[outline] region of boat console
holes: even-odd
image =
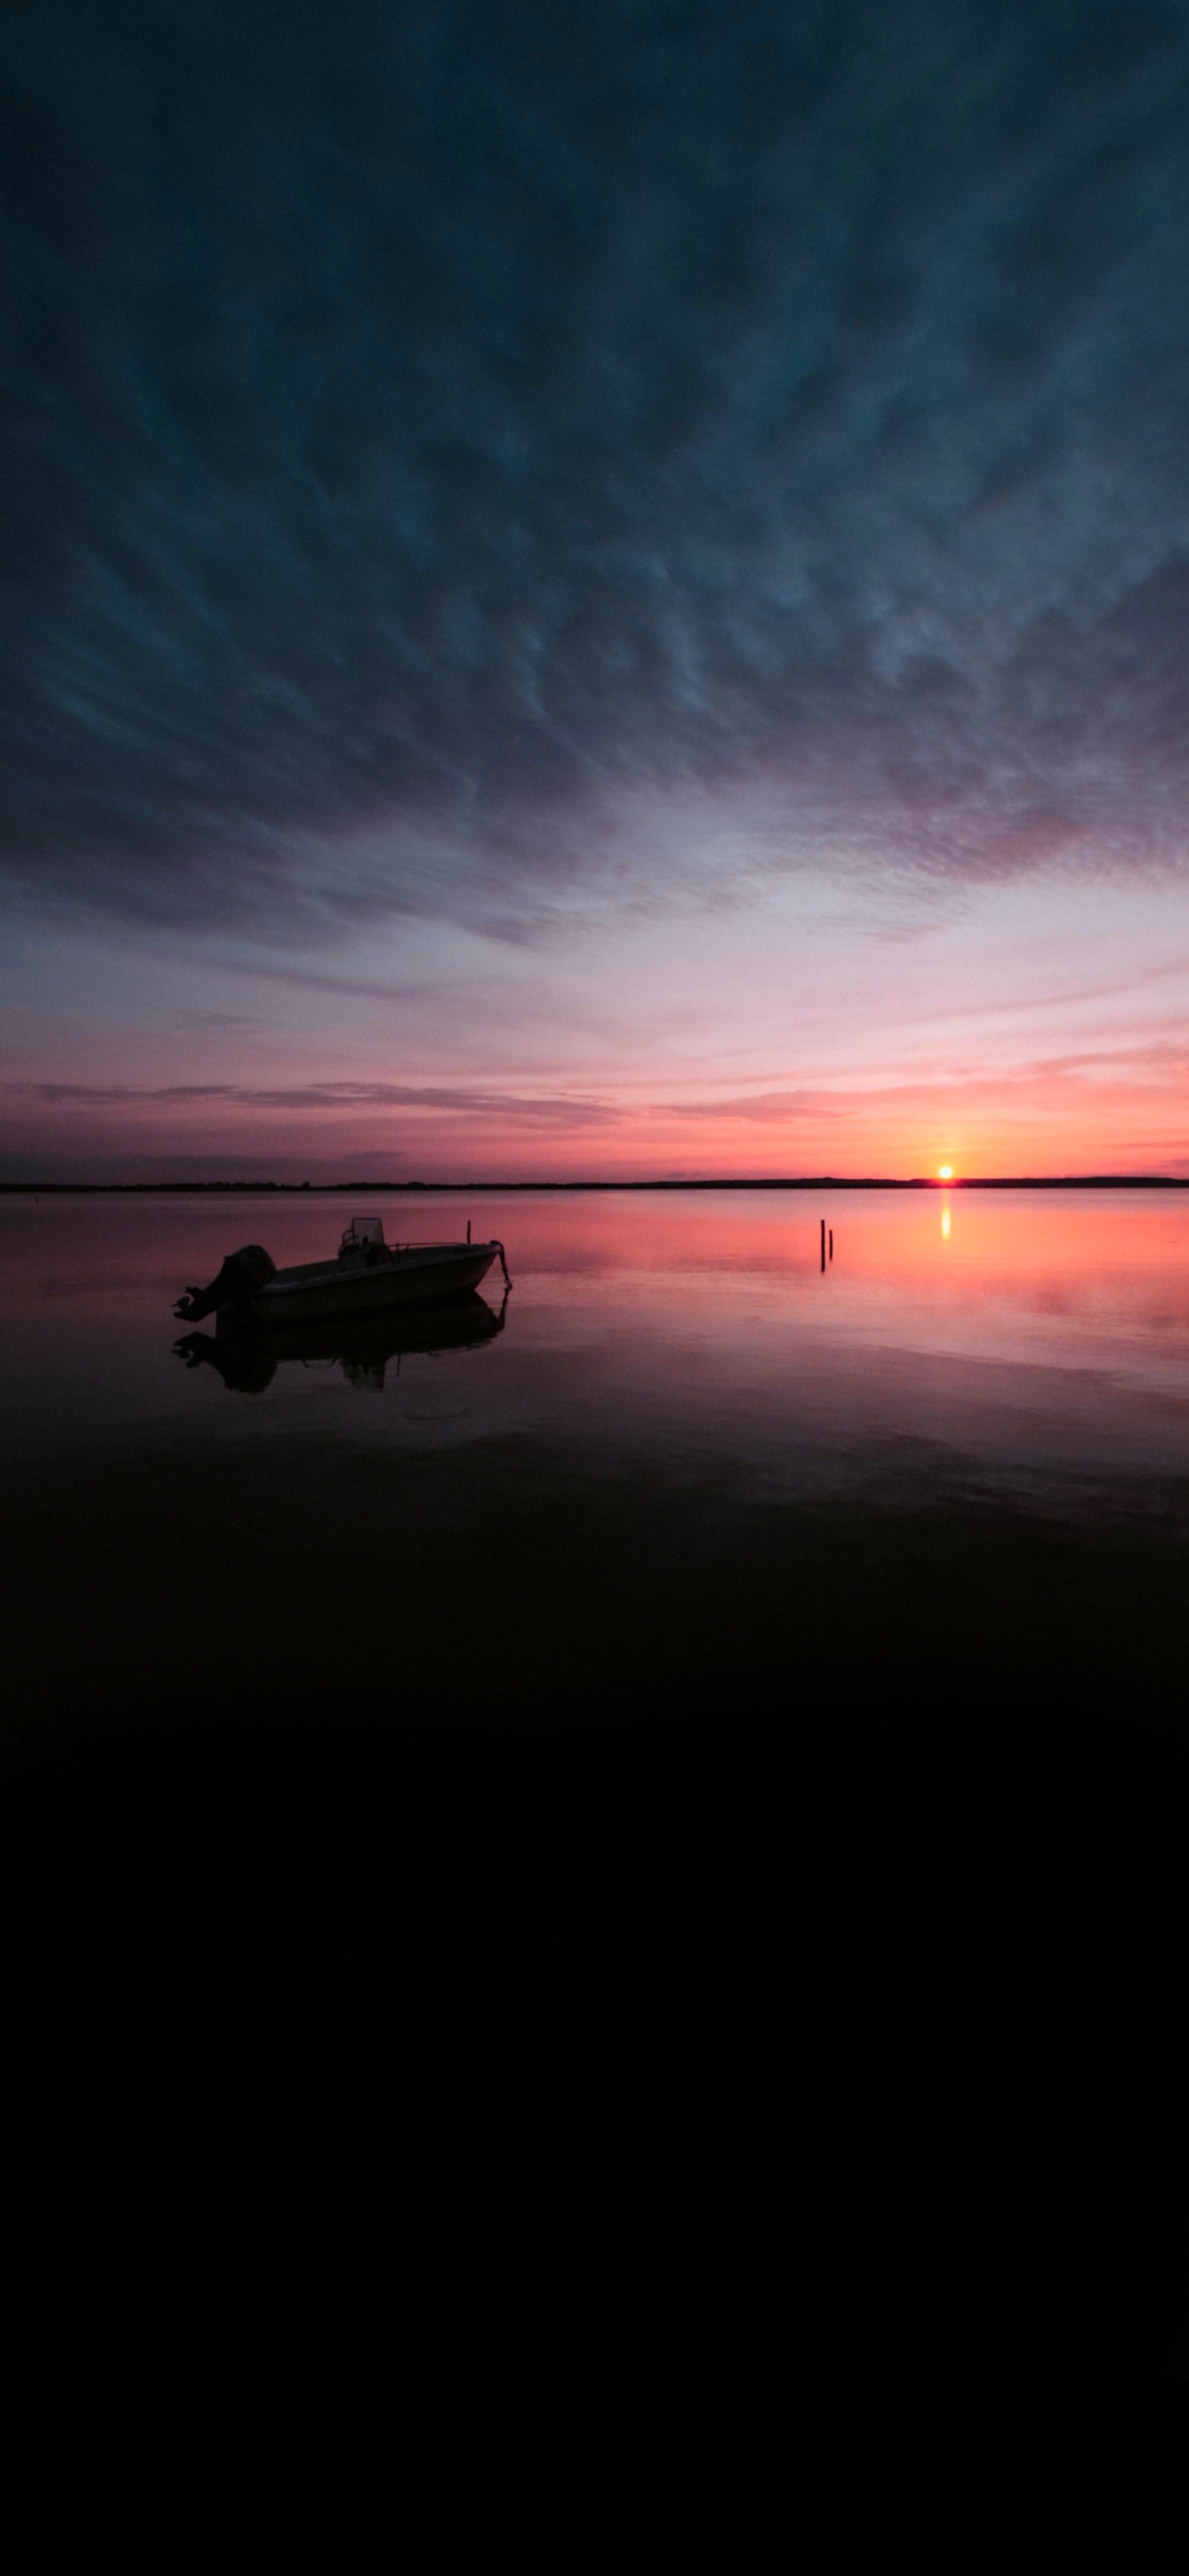
[[[384,1243],[382,1220],[378,1217],[351,1218],[343,1234],[337,1258],[339,1266],[345,1268],[370,1267],[393,1258],[393,1250]]]

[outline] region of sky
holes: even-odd
[[[533,1178],[1189,1169],[1189,5],[1053,0],[553,0],[8,0],[0,18],[3,507],[0,511],[0,1178]]]

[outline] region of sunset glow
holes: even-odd
[[[529,33],[533,15],[411,2],[356,48],[334,14],[259,1],[230,40],[199,35],[200,79],[152,9],[129,18],[117,115],[22,9],[0,27],[51,160],[14,221],[10,254],[35,318],[21,347],[0,848],[0,1178],[588,1178],[1189,1173],[1189,450],[1183,437],[1189,199],[1168,103],[1189,73],[1189,33],[1128,12],[1119,50],[1076,10],[804,11],[616,8],[594,54]],[[287,102],[264,195],[258,158],[283,60]],[[61,0],[87,61],[95,12]],[[166,129],[177,144],[167,191],[156,179]]]
[[[586,2357],[589,2274],[625,2348],[671,2341],[757,2354],[760,2383],[928,2373],[1058,2386],[1187,2375],[1174,2084],[1183,2007],[1185,1605],[1189,1539],[1189,0],[8,0],[0,15],[0,1500],[4,1545],[6,2051],[18,2227],[46,2273],[218,2271],[225,2341],[356,2272],[416,2363],[546,2312],[554,2378]]]
[[[1185,1029],[1189,1014],[1189,943],[1179,889],[1018,885],[992,890],[894,930],[857,903],[839,919],[821,875],[682,917],[591,921],[518,942],[417,921],[320,949],[270,954],[249,942],[25,920],[13,926],[2,959],[4,1177],[137,1178],[163,1177],[624,1179],[789,1174],[954,1176],[955,1161],[933,1167],[925,1140],[940,1108],[961,1111],[963,1174],[1189,1172]]]

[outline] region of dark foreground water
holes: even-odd
[[[553,2210],[554,2267],[580,2304],[616,2246],[635,2245],[632,2299],[652,2316],[794,2270],[806,2366],[869,2368],[922,2336],[934,2366],[1011,2346],[1021,2369],[1167,2375],[1183,2352],[1184,1727],[1189,1557],[1189,1194],[1065,1192],[417,1199],[378,1202],[390,1235],[502,1235],[516,1286],[381,1332],[277,1354],[199,1333],[178,1356],[172,1299],[247,1239],[286,1263],[331,1247],[351,1207],[338,1200],[0,1202],[10,2009],[32,2096],[54,2105],[47,2156],[153,2094],[153,2193],[183,2193],[197,2130],[215,2232],[250,2205],[283,2273],[286,2229],[365,2230],[353,2259],[408,2264],[426,2226],[481,2272],[535,2194]]]
[[[173,1296],[242,1240],[264,1240],[278,1262],[313,1257],[338,1237],[341,1202],[11,1201],[0,1207],[4,1503],[21,1572],[14,1621],[26,1641],[10,1727],[87,1729],[99,1715],[230,1713],[317,1703],[374,1711],[386,1729],[511,1709],[564,1731],[578,1712],[626,1719],[643,1691],[654,1707],[710,1681],[749,1717],[761,1690],[789,1704],[860,1671],[871,1690],[909,1692],[917,1714],[959,1726],[973,1702],[1088,1690],[1179,1687],[1186,1638],[1180,1610],[1189,1491],[1189,1196],[840,1194],[822,1200],[835,1249],[821,1272],[818,1205],[798,1194],[410,1201],[388,1223],[429,1239],[464,1226],[505,1237],[516,1286],[501,1321],[499,1297],[282,1353],[221,1348],[210,1326],[174,1356]]]

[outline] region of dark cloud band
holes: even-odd
[[[382,1107],[448,1112],[474,1120],[493,1119],[512,1127],[576,1130],[615,1122],[621,1114],[613,1105],[574,1095],[526,1095],[455,1086],[332,1081],[299,1085],[265,1087],[225,1084],[151,1086],[29,1082],[0,1086],[9,1099],[29,1101],[53,1110],[155,1109],[163,1106],[176,1110],[211,1102],[230,1109],[305,1111],[357,1111]]]
[[[694,793],[753,816],[766,865],[811,847],[933,877],[1182,857],[1189,728],[1189,23],[1182,5],[1087,6],[1087,0],[818,0],[735,11],[673,0],[338,0],[107,0],[11,0],[2,22],[5,308],[1,863],[41,900],[292,935],[404,908],[458,915],[546,905],[625,871],[661,900],[681,892],[681,853],[649,842],[638,798]]]

